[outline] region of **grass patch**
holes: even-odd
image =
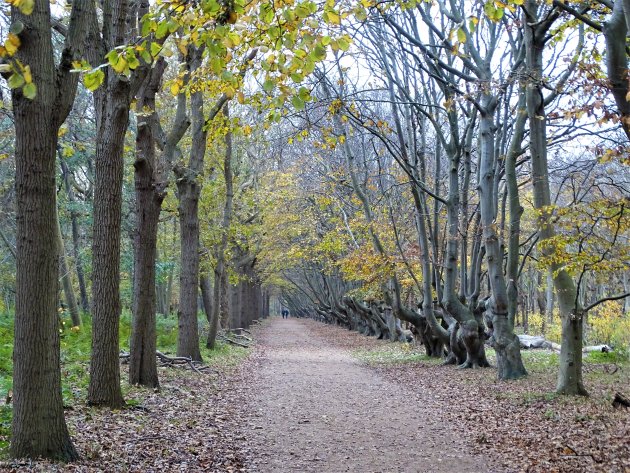
[[[623,364],[628,362],[628,355],[627,351],[620,350],[616,350],[611,352],[606,353],[602,352],[589,352],[584,358],[584,363],[593,363],[597,364],[606,363],[619,363]]]
[[[9,441],[11,433],[12,409],[10,405],[4,405],[4,404],[0,406],[0,459],[3,459],[9,456],[8,455]]]
[[[442,359],[431,358],[427,356],[423,350],[419,350],[408,343],[392,343],[373,349],[362,349],[353,351],[353,356],[363,362],[370,365],[394,365],[410,363],[425,362],[436,364],[442,363]]]
[[[218,340],[214,350],[210,350],[203,346],[201,352],[204,362],[207,365],[216,368],[232,368],[239,365],[248,355],[250,353],[250,349],[236,346]]]
[[[557,369],[559,365],[559,359],[558,354],[549,351],[541,350],[521,350],[521,356],[526,368],[529,372],[536,372],[538,373],[547,371],[551,369]]]

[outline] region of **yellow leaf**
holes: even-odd
[[[27,84],[32,82],[32,76],[30,68],[31,67],[27,65],[24,69],[23,74],[24,79]]]
[[[17,51],[21,43],[19,37],[12,33],[9,33],[6,41],[4,46],[7,52],[10,56],[14,55]]]
[[[327,17],[330,24],[339,25],[340,23],[340,17],[338,13],[334,11],[330,11],[326,12]]]

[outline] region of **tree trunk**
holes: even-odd
[[[148,114],[138,125],[136,140],[136,159],[134,163],[134,176],[136,203],[136,226],[134,238],[134,285],[132,331],[130,341],[129,382],[132,386],[137,384],[156,389],[159,384],[155,353],[157,348],[156,319],[156,266],[158,226],[162,203],[166,194],[156,180],[157,168],[153,131],[156,127],[157,117],[155,110],[155,97],[165,65],[161,61],[150,73],[138,96],[138,109]]]
[[[214,349],[216,345],[216,337],[218,332],[221,328],[221,308],[220,308],[222,299],[221,274],[217,267],[215,268],[214,275],[213,298],[214,302],[212,305],[212,312],[210,320],[209,332],[206,345],[208,349]]]
[[[19,21],[25,26],[19,36],[22,42],[15,58],[31,68],[33,81],[37,86],[36,96],[31,99],[25,98],[20,87],[11,91],[15,125],[16,199],[16,298],[14,330],[13,369],[13,412],[10,454],[16,458],[35,458],[42,457],[55,460],[70,461],[77,459],[78,455],[71,441],[64,417],[61,388],[60,351],[57,305],[59,272],[55,172],[55,160],[59,128],[69,113],[76,91],[79,76],[70,73],[71,63],[81,54],[86,28],[84,15],[85,1],[79,0],[73,2],[70,22],[59,66],[55,67],[51,30],[50,3],[43,0],[35,0],[32,14],[23,15],[14,6],[11,11],[11,19],[14,24]]]
[[[13,91],[14,100],[16,138],[15,151],[16,161],[17,231],[16,288],[16,309],[14,330],[13,421],[11,455],[16,458],[31,457],[42,457],[68,461],[77,459],[78,455],[71,442],[65,422],[62,405],[57,304],[59,271],[56,213],[55,162],[57,130],[51,127],[50,112],[52,104],[41,86],[37,98],[33,103],[19,96],[21,92]],[[46,13],[41,4],[33,15],[39,17]],[[23,49],[38,46],[34,39],[27,47],[23,38]],[[45,70],[34,76],[40,85]]]
[[[497,358],[498,378],[502,380],[520,378],[527,374],[520,355],[520,343],[513,330],[513,321],[509,318],[507,288],[503,272],[503,253],[497,229],[498,200],[495,195],[496,191],[496,161],[494,155],[495,143],[494,118],[497,102],[488,92],[482,96],[481,103],[483,108],[480,112],[480,174],[479,181],[481,220],[483,225],[483,235],[487,258],[488,273],[492,296],[486,305],[486,309],[492,322],[492,345],[496,351]]]
[[[81,258],[80,245],[80,235],[78,218],[78,214],[74,209],[70,209],[70,215],[72,231],[73,253],[79,286],[81,307],[86,314],[90,312],[89,300],[85,280],[85,274]],[[68,167],[64,160],[60,159],[60,161],[64,183],[69,202],[72,204],[76,204],[76,198],[70,180],[70,175]]]
[[[227,283],[227,271],[225,261],[225,251],[227,247],[230,227],[232,218],[233,197],[234,193],[233,188],[232,158],[233,156],[232,133],[228,131],[225,136],[225,150],[223,167],[226,190],[226,197],[221,228],[222,234],[221,241],[217,249],[215,275],[214,302],[210,328],[207,339],[206,346],[212,350],[215,346],[217,333],[220,323],[221,315],[223,311],[228,304],[227,297],[224,287]],[[229,110],[227,104],[223,110],[226,119],[229,118]],[[224,311],[229,313],[229,309]]]
[[[181,254],[180,285],[180,297],[178,315],[178,334],[177,355],[189,357],[197,361],[202,361],[199,344],[198,323],[197,317],[198,313],[199,244],[199,230],[198,207],[200,192],[200,186],[195,179],[183,177],[178,180],[177,184],[179,200],[179,207]]]
[[[192,134],[192,141],[188,166],[177,165],[174,170],[177,178],[177,195],[179,202],[179,212],[181,251],[180,280],[180,295],[178,315],[178,340],[177,355],[190,357],[194,360],[201,361],[197,315],[198,309],[199,251],[199,227],[198,206],[202,184],[199,178],[203,171],[203,166],[206,149],[207,132],[206,128],[207,124],[203,108],[203,92],[198,90],[190,94]],[[191,45],[188,49],[188,69],[190,74],[201,66],[203,48],[196,48]]]
[[[93,223],[92,263],[93,315],[92,351],[88,392],[88,404],[120,409],[124,404],[120,383],[119,342],[119,322],[121,311],[120,288],[120,260],[122,192],[124,161],[123,152],[131,101],[149,68],[143,63],[134,73],[131,78],[118,75],[112,69],[106,68],[103,85],[94,93],[97,129],[95,160],[95,177]],[[95,63],[107,62],[104,57],[110,49],[125,44],[128,35],[135,23],[134,10],[127,0],[116,0],[111,3],[108,14],[104,17],[102,35],[95,29],[98,22],[96,10],[91,11],[90,25],[94,28],[88,37],[89,59]]]
[[[59,269],[63,290],[73,326],[81,326],[81,317],[77,303],[72,283],[71,275],[67,259],[63,237],[61,231],[59,219],[57,214],[57,220],[56,224],[57,230],[57,236],[59,256]]]
[[[532,162],[532,174],[534,194],[534,206],[540,213],[538,221],[541,250],[546,256],[554,251],[544,243],[555,235],[552,216],[549,182],[548,178],[546,121],[543,94],[543,51],[547,32],[538,30],[538,3],[534,0],[527,0],[524,7],[526,15],[525,31],[526,63],[530,80],[527,85],[527,107],[530,129],[530,151]],[[578,303],[576,286],[572,277],[555,263],[549,268],[554,274],[553,278],[562,324],[562,343],[560,357],[560,366],[556,391],[561,394],[584,395],[588,394],[582,382],[582,337],[583,313]]]
[[[153,189],[152,168],[151,164],[145,160],[137,160],[135,166],[136,210],[137,208],[135,241],[134,250],[134,289],[132,331],[130,341],[129,383],[133,385],[139,384],[151,388],[158,388],[159,384],[155,352],[157,348],[155,270],[158,225],[161,206],[164,196],[155,194]],[[139,127],[138,134],[138,140],[142,140],[142,134],[146,132],[146,127]]]
[[[93,243],[92,247],[93,265],[93,314],[92,353],[90,367],[90,382],[88,390],[88,403],[92,405],[119,408],[124,405],[120,384],[119,349],[119,320],[121,312],[120,289],[120,251],[123,169],[124,165],[123,154],[124,141],[129,115],[128,83],[122,81],[110,71],[107,85],[96,101],[97,131],[95,162],[95,180],[93,222]]]
[[[516,160],[522,146],[525,124],[527,120],[525,91],[522,87],[519,91],[519,101],[512,139],[505,160],[505,175],[509,213],[509,222],[508,249],[506,273],[507,281],[507,300],[508,320],[513,329],[515,325],[518,311],[519,293],[518,287],[520,247],[520,224],[523,208],[520,203],[517,177],[516,172]],[[524,314],[523,324],[525,327],[527,318]]]
[[[630,140],[630,103],[627,96],[630,92],[630,84],[628,80],[628,58],[626,47],[628,27],[627,18],[630,18],[630,11],[624,11],[630,7],[630,3],[625,0],[619,0],[614,2],[613,11],[608,20],[604,25],[603,31],[606,43],[606,69],[610,86],[611,92],[615,101],[620,117],[620,123],[628,139]]]
[[[208,273],[204,271],[200,274],[199,285],[201,293],[204,310],[207,319],[210,326],[212,325],[213,307],[212,301],[213,295],[213,291]]]
[[[231,286],[231,302],[232,300],[231,309],[230,328],[236,328],[240,327],[241,321],[241,314],[243,302],[243,282],[241,281],[235,286]]]

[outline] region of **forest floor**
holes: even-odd
[[[615,391],[630,395],[630,365],[590,360],[585,366],[585,380],[591,395],[588,399],[552,395],[557,369],[557,356],[543,351],[523,351],[530,377],[512,382],[497,382],[495,369],[460,370],[424,356],[422,347],[376,340],[344,329],[306,320],[273,318],[252,329],[255,343],[246,359],[243,349],[227,351],[214,360],[205,355],[215,371],[205,374],[171,368],[160,368],[161,393],[136,388],[125,388],[131,408],[120,411],[93,409],[78,401],[67,409],[66,416],[73,440],[83,459],[70,465],[23,461],[0,461],[0,471],[75,472],[311,472],[331,473],[414,472],[572,472],[630,472],[630,410],[615,410],[610,403]]]
[[[538,350],[521,352],[530,375],[522,380],[506,382],[496,380],[496,369],[461,370],[426,357],[423,349],[406,344],[381,341],[339,328],[308,321],[280,319],[263,328],[258,335],[260,344],[254,385],[257,392],[250,404],[259,410],[257,424],[264,428],[246,436],[265,448],[259,447],[252,470],[268,472],[299,471],[339,472],[461,472],[465,471],[571,473],[591,472],[630,473],[630,409],[613,409],[611,402],[615,392],[630,395],[630,367],[627,363],[603,362],[594,356],[585,358],[584,378],[591,397],[566,397],[553,394],[557,371],[557,354]],[[488,358],[495,363],[493,350],[488,349]]]

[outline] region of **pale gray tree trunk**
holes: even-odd
[[[486,309],[492,322],[492,344],[496,351],[498,374],[499,379],[515,379],[525,376],[526,372],[520,354],[520,342],[513,330],[513,322],[509,317],[507,288],[503,272],[503,252],[499,239],[497,217],[497,205],[495,179],[496,173],[496,161],[494,155],[495,143],[494,120],[494,114],[497,104],[496,98],[488,92],[481,97],[480,124],[480,176],[479,183],[481,216],[489,279],[492,295],[486,305]]]
[[[541,251],[548,256],[553,250],[545,245],[546,241],[554,237],[555,231],[553,224],[549,183],[548,177],[546,119],[543,92],[543,51],[545,43],[546,30],[542,30],[538,22],[538,3],[534,0],[527,0],[524,7],[526,22],[524,30],[526,53],[526,63],[529,80],[527,86],[527,107],[530,130],[530,151],[532,162],[532,174],[534,193],[534,206],[540,213],[538,221]],[[560,363],[556,392],[562,394],[587,395],[582,378],[582,354],[583,312],[579,304],[575,282],[571,276],[559,264],[552,264],[550,269],[553,273],[554,284],[562,325],[562,333]]]

